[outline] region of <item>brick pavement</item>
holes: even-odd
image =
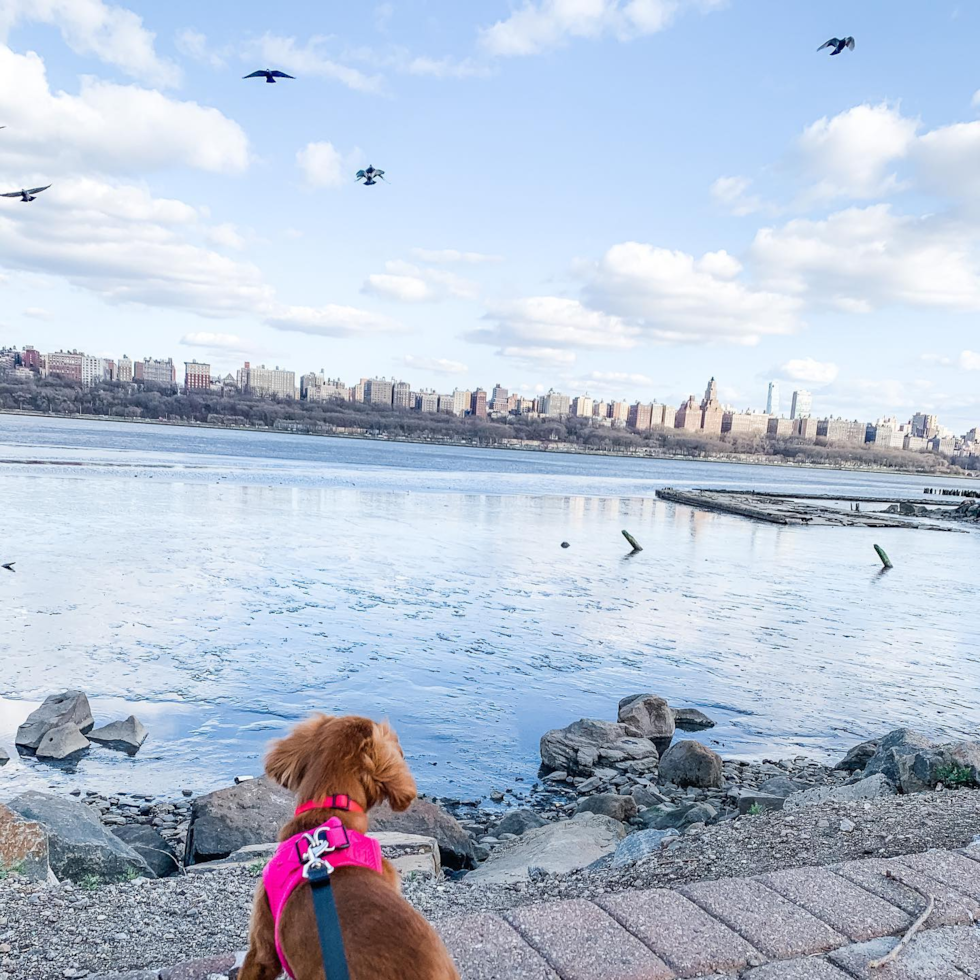
[[[676,889],[638,890],[528,906],[500,914],[482,913],[439,921],[435,924],[459,966],[462,980],[724,980],[980,980],[980,852],[975,848],[960,852],[932,851],[914,855],[776,872],[749,878],[699,882]],[[886,954],[926,905],[915,891],[884,876],[889,869],[936,898],[936,908],[923,929],[892,964],[871,971],[869,962]],[[176,970],[115,975],[100,980],[201,980],[220,975],[213,960],[199,968],[189,963]]]

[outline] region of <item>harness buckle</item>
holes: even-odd
[[[303,877],[309,881],[311,871],[321,872],[325,871],[328,876],[335,870],[325,856],[335,851],[350,848],[350,840],[347,830],[339,820],[331,820],[328,824],[317,828],[313,832],[304,833],[301,840],[296,843],[297,855],[303,866]],[[314,877],[322,877],[321,873]]]

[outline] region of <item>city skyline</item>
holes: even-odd
[[[845,418],[933,411],[966,430],[980,414],[980,349],[973,321],[980,310],[980,219],[973,204],[979,125],[971,39],[980,29],[980,8],[939,0],[926,25],[912,0],[789,7],[774,0],[649,0],[660,15],[643,20],[626,0],[596,0],[575,19],[555,0],[481,0],[469,6],[418,0],[331,11],[328,31],[319,6],[300,1],[273,22],[266,7],[241,6],[233,21],[187,0],[138,10],[100,0],[63,0],[57,20],[48,5],[13,5],[0,29],[0,180],[13,187],[53,184],[34,204],[5,201],[0,209],[0,346],[29,342],[51,351],[84,335],[87,349],[108,357],[138,346],[235,370],[242,362],[324,365],[334,375],[412,376],[420,387],[441,389],[499,380],[511,390],[584,392],[682,404],[710,364],[723,367],[719,399],[736,406],[763,406],[768,382],[778,378],[786,412],[792,390],[804,390]],[[258,59],[298,76],[289,86],[252,86],[239,78]],[[816,57],[814,48],[845,21],[859,46],[845,58]],[[384,168],[392,183],[364,189],[352,175],[368,162]],[[777,29],[782,39],[761,62],[743,57],[756,38]],[[622,91],[656,92],[639,109]],[[923,42],[940,55],[932,64],[914,56]]]

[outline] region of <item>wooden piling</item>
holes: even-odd
[[[643,550],[642,546],[635,539],[626,529],[621,532],[632,548],[633,552],[639,552]]]
[[[894,567],[887,554],[882,547],[875,543],[874,548],[885,569],[891,569]]]

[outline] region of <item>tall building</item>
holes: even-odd
[[[935,414],[917,413],[912,417],[912,433],[914,436],[921,437],[928,439],[934,438],[939,432],[940,427],[938,418]]]
[[[661,428],[672,429],[675,425],[676,410],[669,406],[654,402],[651,406],[651,426],[654,428]]]
[[[790,421],[793,426],[793,436],[808,442],[815,442],[818,432],[818,421],[810,416],[801,416]]]
[[[780,413],[780,390],[778,381],[771,381],[768,386],[768,391],[766,409],[767,415],[778,416]]]
[[[653,405],[649,404],[644,405],[638,402],[629,407],[627,422],[628,427],[632,428],[638,431],[647,431],[652,428]]]
[[[701,404],[701,423],[700,427],[705,433],[713,435],[720,435],[722,431],[722,425],[724,414],[724,410],[717,398],[717,385],[714,377],[712,377],[706,389],[704,398]]]
[[[587,395],[574,398],[571,404],[571,414],[575,417],[581,418],[586,417],[591,417],[593,413],[593,399]]]
[[[608,417],[616,422],[626,423],[629,416],[629,404],[624,401],[615,401],[609,403],[608,410]]]
[[[541,415],[547,417],[563,418],[569,416],[571,408],[571,400],[569,396],[556,392],[552,389],[546,395],[542,396],[539,410]]]
[[[249,362],[245,362],[243,367],[237,372],[236,379],[239,389],[248,395],[256,397],[277,397],[290,400],[295,399],[295,372],[283,370],[279,368],[269,369],[262,365],[254,368]]]
[[[392,395],[392,403],[394,408],[407,410],[416,407],[416,399],[411,390],[411,385],[407,382],[401,381],[393,382]]]
[[[867,427],[865,423],[840,419],[828,419],[818,420],[817,435],[824,438],[830,443],[844,443],[854,445],[859,445],[865,443]]]
[[[790,420],[774,416],[767,416],[769,420],[767,433],[770,438],[784,439],[793,436],[794,423]]]
[[[176,383],[176,371],[172,359],[159,359],[145,358],[141,361],[134,364],[134,380],[164,385],[172,385]]]
[[[436,413],[438,409],[439,396],[433,391],[421,391],[416,397],[415,407],[421,412],[426,413]]]
[[[736,435],[751,435],[767,436],[770,422],[770,416],[764,413],[748,412],[727,412],[723,413],[721,432]]]
[[[451,394],[443,394],[438,396],[438,403],[437,410],[441,413],[455,414],[455,396]]]
[[[453,396],[453,413],[458,417],[462,417],[470,411],[471,407],[472,396],[471,392],[467,390],[455,389]]]
[[[472,393],[471,406],[471,414],[475,417],[483,419],[487,419],[487,397],[486,392],[482,389],[478,389]]]
[[[691,395],[686,402],[682,404],[675,414],[675,428],[687,431],[698,431],[701,427],[702,411],[693,395]]]
[[[36,372],[40,372],[40,364],[41,356],[39,351],[29,345],[20,353],[20,365],[32,371]]]
[[[504,413],[508,412],[508,404],[509,394],[508,389],[497,383],[492,390],[492,394],[489,406],[490,410],[495,412]]]
[[[117,380],[124,383],[133,382],[134,372],[134,365],[130,358],[125,353],[118,363],[117,368]]]
[[[76,351],[69,352],[60,351],[46,354],[46,373],[81,383],[82,379],[82,364],[84,356]]]
[[[102,358],[90,355],[82,355],[81,368],[81,381],[84,386],[89,387],[107,380],[109,376],[109,369],[107,361]]]
[[[790,418],[794,420],[805,417],[809,417],[812,413],[812,393],[806,390],[801,389],[794,391],[792,395],[791,412]]]
[[[326,378],[322,370],[319,374],[310,372],[300,377],[300,396],[302,400],[314,402],[335,399],[348,400],[348,387],[339,379]]]
[[[608,418],[608,403],[601,400],[595,400],[593,403],[593,407],[592,412],[593,418]]]
[[[185,363],[185,379],[184,386],[186,391],[209,391],[211,387],[211,368],[210,364],[195,361]]]
[[[384,379],[373,378],[366,381],[364,387],[364,401],[370,405],[392,407],[394,382]]]

